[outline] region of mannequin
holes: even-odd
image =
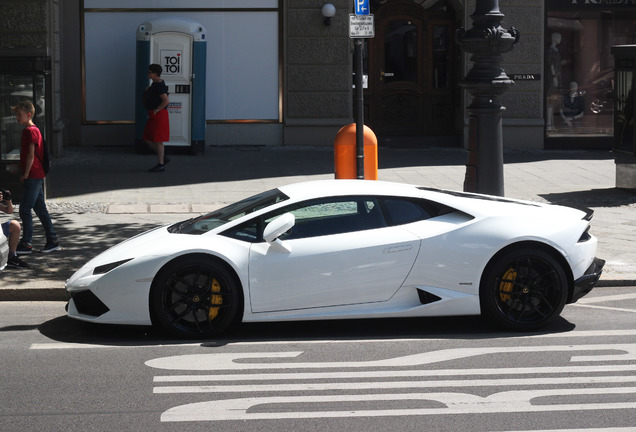
[[[561,93],[562,81],[561,70],[562,66],[568,63],[567,60],[563,60],[558,47],[562,40],[562,35],[558,32],[551,33],[551,44],[548,50],[547,56],[548,70],[548,77],[546,77],[549,85],[548,90],[547,117],[547,131],[553,131],[554,129],[553,120],[554,110],[560,101],[560,96],[557,96]]]
[[[558,46],[562,42],[562,37],[560,33],[556,32],[551,34],[551,44],[548,51],[548,59],[550,71],[550,87],[557,89],[562,88],[561,75],[561,66],[567,64],[567,60],[563,60],[559,51]]]

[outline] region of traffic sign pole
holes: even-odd
[[[369,0],[354,0],[354,6],[355,14],[350,14],[349,30],[350,38],[354,38],[354,58],[356,117],[356,157],[357,179],[365,179],[364,168],[364,112],[363,89],[363,38],[374,37],[373,16],[370,16]]]
[[[356,103],[356,155],[357,179],[365,180],[364,167],[364,114],[363,91],[363,57],[362,52],[363,46],[363,42],[361,38],[357,38],[354,42],[354,60],[355,82],[355,89],[356,93],[355,97]]]

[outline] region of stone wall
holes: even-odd
[[[284,38],[284,69],[286,94],[284,118],[286,124],[285,143],[292,145],[320,145],[333,138],[340,127],[353,121],[352,104],[352,44],[348,34],[348,19],[353,3],[349,0],[334,0],[330,1],[336,8],[336,14],[329,25],[324,24],[321,9],[325,2],[321,0],[290,0],[285,3],[286,24]]]
[[[12,50],[33,53],[39,51],[40,56],[45,54],[48,47],[48,27],[47,0],[0,0],[0,9],[2,12],[0,15],[0,49],[6,53],[6,50]]]
[[[5,57],[48,57],[51,61],[51,70],[52,100],[48,101],[48,105],[52,111],[52,131],[49,135],[49,145],[54,156],[59,156],[62,152],[62,139],[61,135],[64,128],[61,121],[60,74],[60,25],[59,0],[0,0],[0,56]]]

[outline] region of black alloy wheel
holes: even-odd
[[[196,255],[175,260],[161,270],[152,285],[150,296],[150,304],[153,320],[175,336],[189,338],[204,338],[222,333],[237,319],[242,299],[238,286],[232,273],[212,258]]]
[[[519,331],[531,331],[543,327],[559,316],[565,305],[568,293],[568,285],[565,273],[560,263],[550,253],[537,248],[526,247],[516,250],[511,250],[498,257],[488,266],[480,287],[480,299],[483,316],[508,329]]]

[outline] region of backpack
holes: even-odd
[[[48,145],[45,139],[43,138],[42,137],[43,143],[43,156],[41,160],[39,161],[41,162],[44,173],[47,174],[49,173],[51,165],[51,157],[49,151]]]

